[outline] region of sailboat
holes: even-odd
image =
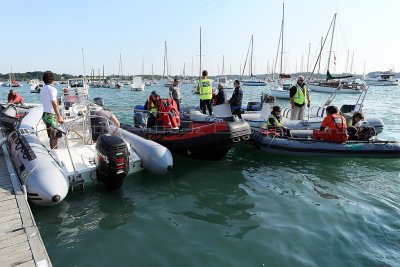
[[[141,76],[134,76],[132,81],[130,85],[132,91],[144,91],[145,85],[146,85],[144,81],[143,80],[142,76],[144,75],[144,60],[142,56],[142,67]]]
[[[168,62],[167,47],[166,40],[165,42],[164,56],[163,67],[163,77],[164,87],[168,87],[172,86],[173,82],[172,78],[170,77],[169,76]],[[166,73],[166,77],[165,75]]]
[[[294,82],[290,74],[287,74],[283,73],[283,63],[284,31],[284,2],[283,5],[283,9],[280,35],[279,38],[277,54],[275,62],[275,68],[278,59],[278,55],[279,47],[281,47],[280,56],[280,71],[279,78],[276,82],[274,86],[271,90],[271,95],[277,98],[289,99],[290,97],[290,88]],[[275,69],[274,72],[275,74]]]
[[[331,93],[335,91],[335,90],[339,88],[339,93],[355,94],[360,93],[364,89],[366,85],[358,83],[354,81],[350,82],[346,80],[340,80],[343,79],[354,77],[351,75],[336,77],[332,76],[329,70],[331,57],[332,47],[334,35],[336,21],[337,13],[335,13],[328,31],[325,41],[329,34],[330,29],[332,28],[331,38],[330,45],[329,54],[328,58],[326,80],[320,81],[315,81],[309,82],[309,87],[312,91],[319,92]],[[321,46],[321,50],[317,62],[319,61],[322,53],[323,46]]]
[[[2,86],[7,87],[20,87],[21,85],[20,83],[16,81],[12,71],[12,65],[11,67],[11,71],[9,75],[9,83],[3,83]]]
[[[224,89],[233,89],[233,84],[232,80],[230,80],[225,76],[224,75],[224,57],[223,55],[222,68],[222,72],[220,77],[219,75],[213,83],[213,86],[218,86],[220,84],[222,85]]]
[[[250,79],[246,80],[242,80],[242,85],[245,86],[265,86],[266,84],[266,82],[262,80],[257,80],[255,75],[253,75],[253,43],[254,41],[253,36],[252,34],[251,39],[249,49],[251,49],[250,61],[249,65],[250,67]],[[246,56],[246,61],[244,66],[242,75],[243,75],[245,67],[246,67],[247,58]],[[247,56],[249,52],[250,51],[248,51]]]

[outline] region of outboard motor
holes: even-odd
[[[93,99],[93,102],[99,106],[104,106],[104,99],[101,97],[97,97]]]
[[[249,111],[260,111],[261,109],[261,102],[248,102],[246,110]]]
[[[97,179],[105,184],[106,188],[111,189],[117,189],[122,185],[123,181],[129,170],[129,155],[127,146],[125,142],[121,137],[113,135],[108,134],[104,134],[99,137],[97,141],[96,146],[97,155],[95,159],[97,170],[96,168]]]
[[[148,113],[144,112],[135,112],[134,115],[134,126],[138,128],[146,128],[147,126],[148,117]]]
[[[340,109],[340,112],[343,113],[353,113],[355,108],[355,105],[342,105]]]

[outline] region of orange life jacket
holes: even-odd
[[[161,100],[159,105],[158,112],[157,123],[165,128],[176,128],[180,126],[180,117],[177,106],[176,102],[171,98],[167,98],[169,99],[163,99]]]

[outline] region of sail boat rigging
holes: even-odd
[[[315,81],[309,82],[309,86],[312,91],[320,92],[333,93],[333,92],[337,93],[339,92],[352,94],[356,93],[360,93],[365,87],[365,85],[358,83],[354,81],[350,82],[347,80],[340,80],[342,79],[354,77],[352,75],[338,76],[335,77],[331,75],[330,70],[330,65],[332,52],[332,48],[336,23],[337,13],[334,14],[334,15],[323,44],[313,70],[312,72],[313,74],[317,64],[321,57],[322,51],[331,30],[331,36],[329,52],[328,57],[326,77],[325,81]]]
[[[277,98],[289,99],[290,97],[290,88],[294,82],[290,74],[287,74],[283,73],[283,60],[284,38],[284,19],[285,15],[284,8],[284,4],[283,2],[281,29],[278,42],[278,47],[274,64],[273,76],[273,80],[276,72],[276,67],[278,60],[279,54],[280,56],[280,61],[279,80],[275,81],[274,88],[271,89],[271,95]]]
[[[169,76],[168,69],[168,61],[167,44],[165,40],[164,58],[163,71],[163,77],[164,87],[168,87],[172,86],[173,81],[172,80]]]
[[[252,34],[249,47],[246,58],[244,67],[243,68],[242,76],[243,76],[247,61],[249,53],[250,53],[249,66],[249,77],[251,77],[247,80],[242,80],[242,85],[245,86],[265,86],[266,84],[266,82],[262,80],[258,80],[254,78],[256,77],[253,73],[253,55],[254,57],[253,47],[254,39]]]

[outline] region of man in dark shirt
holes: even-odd
[[[243,92],[240,86],[240,82],[239,80],[235,80],[234,83],[234,92],[229,102],[231,109],[233,115],[237,115],[241,120],[241,109],[243,96]]]
[[[291,114],[290,119],[293,120],[304,120],[305,107],[306,101],[307,99],[307,107],[310,107],[310,102],[308,86],[304,83],[304,77],[300,75],[297,79],[297,81],[296,85],[292,86],[290,89]]]

